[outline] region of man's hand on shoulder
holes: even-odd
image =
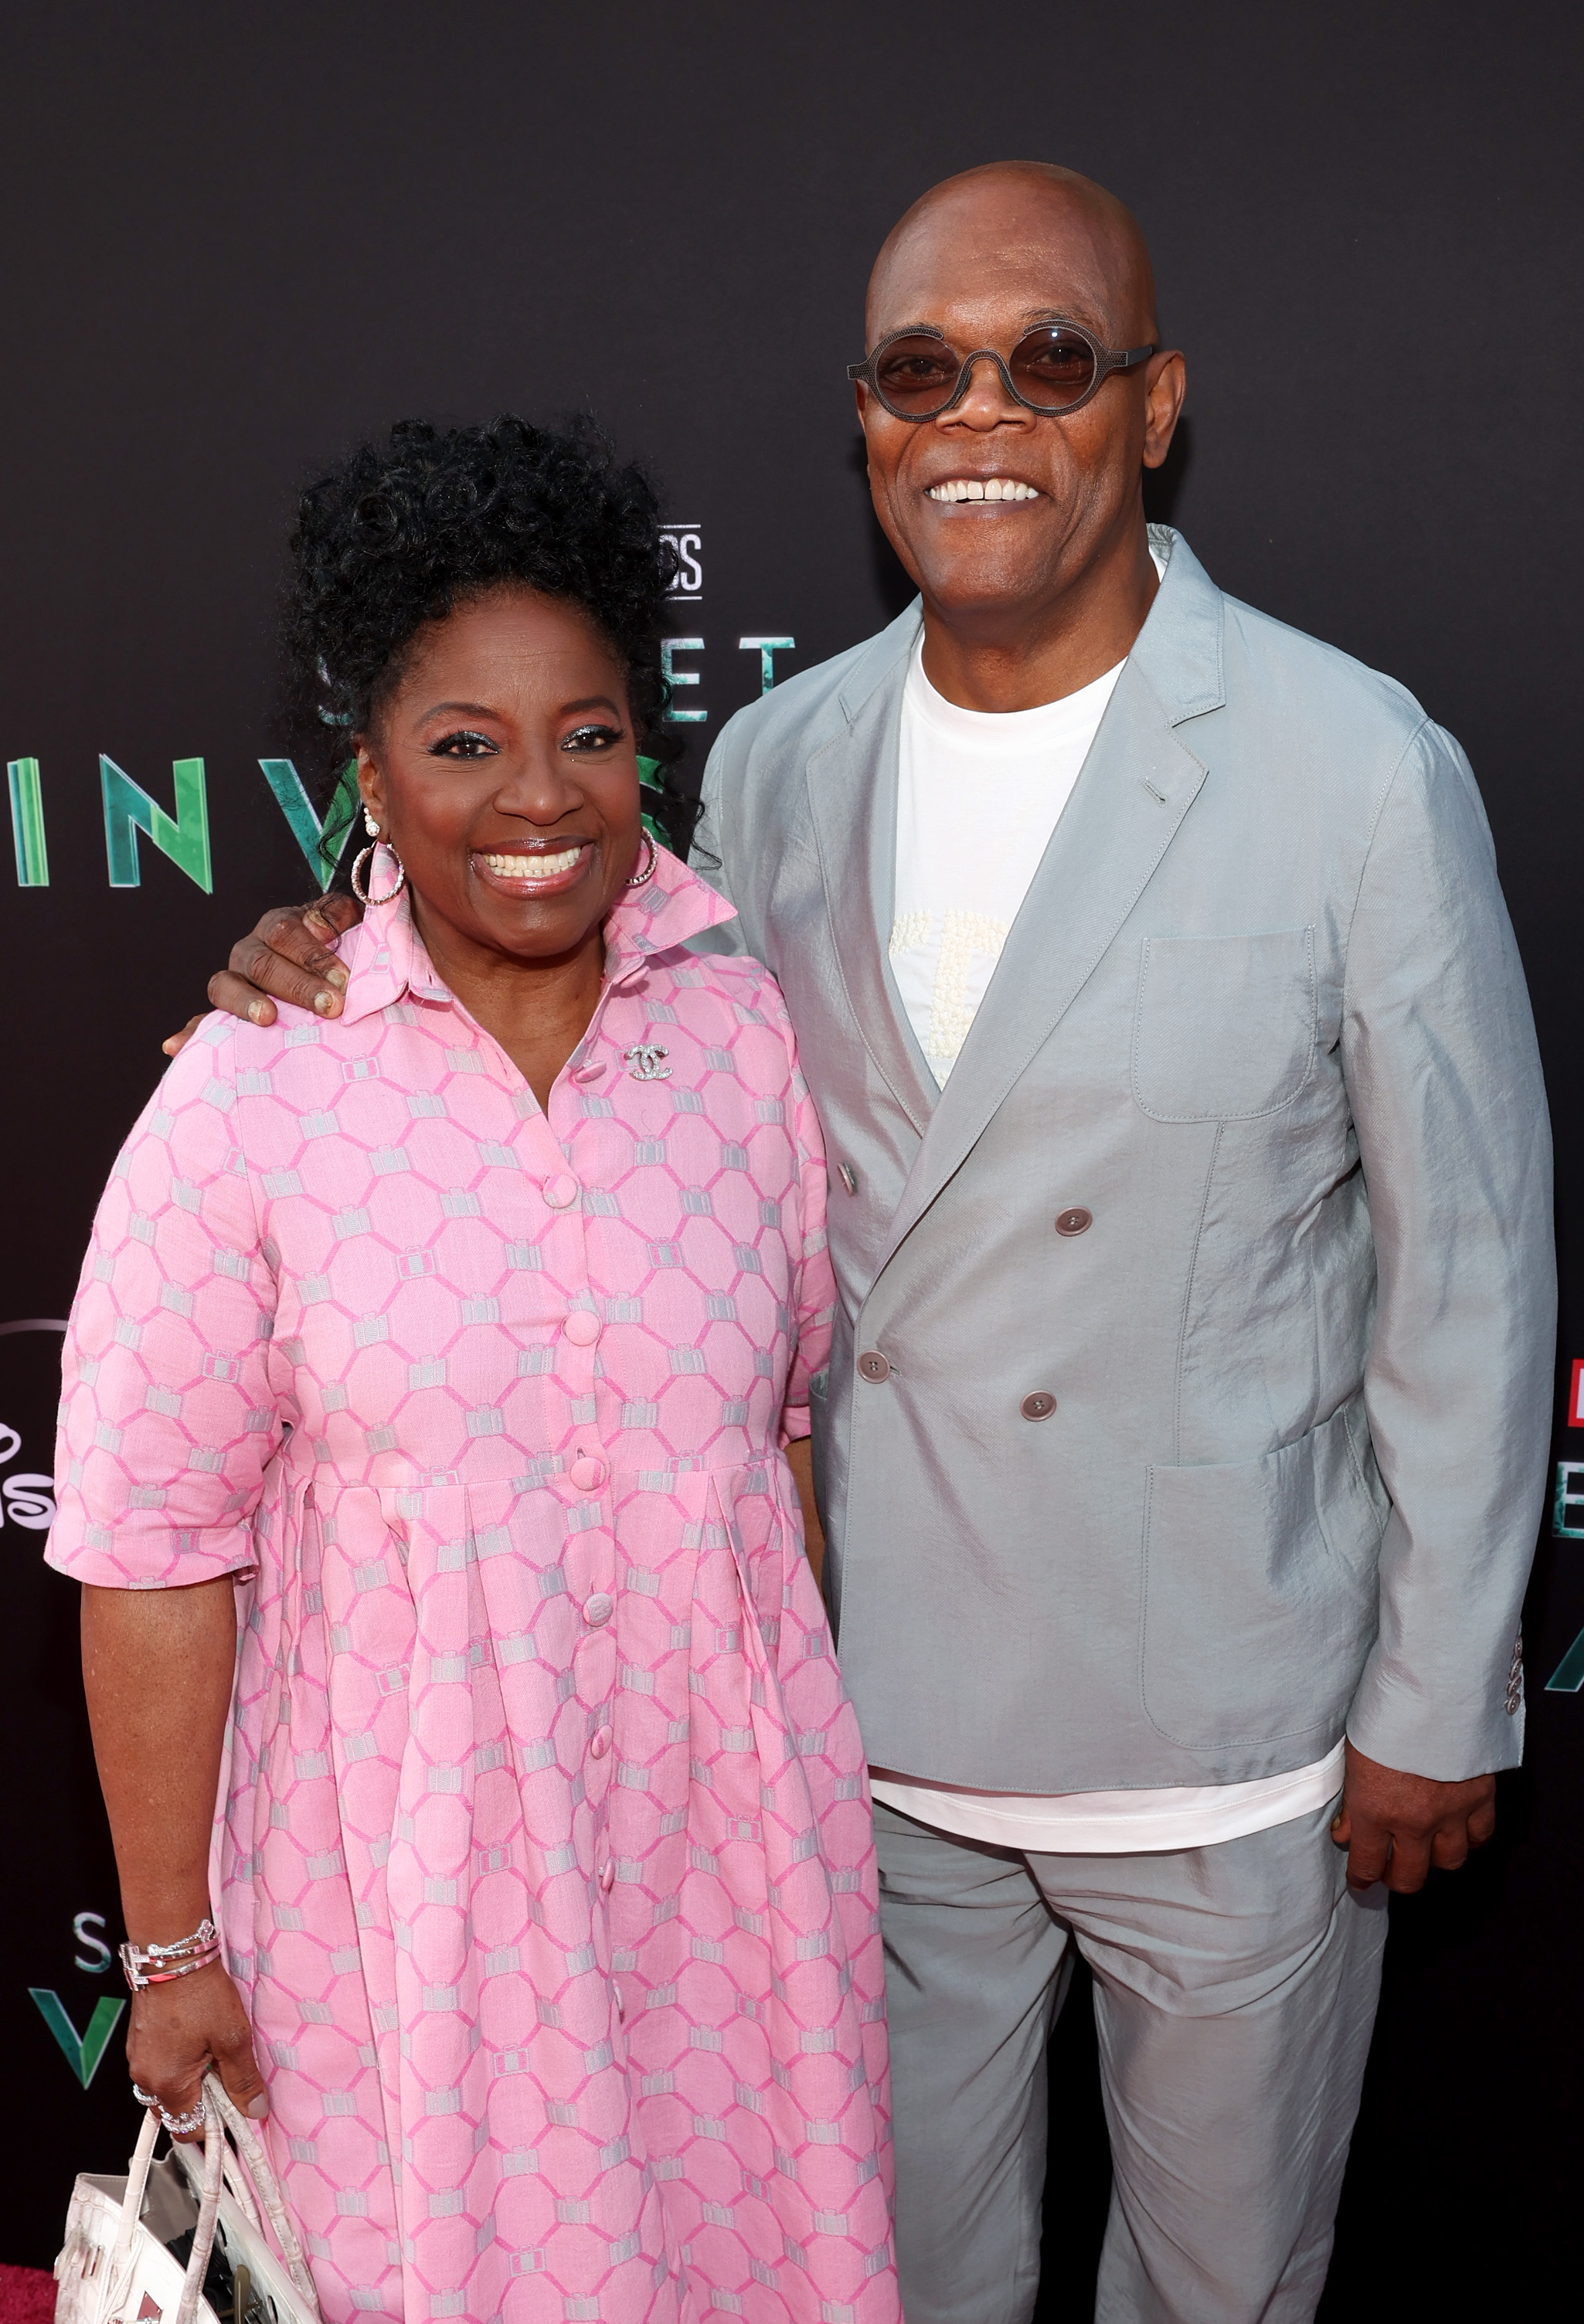
[[[1432,1865],[1448,1870],[1461,1866],[1469,1852],[1490,1839],[1496,1821],[1496,1779],[1492,1774],[1450,1784],[1394,1770],[1367,1757],[1347,1743],[1343,1804],[1331,1825],[1332,1840],[1348,1850],[1348,1882],[1357,1891],[1383,1879],[1393,1893],[1412,1894],[1422,1887]]]
[[[332,892],[304,905],[273,908],[262,917],[253,930],[233,948],[227,970],[215,974],[207,988],[211,1007],[263,1026],[274,1021],[278,999],[330,1018],[339,1014],[348,976],[332,950],[339,936],[362,919],[362,907],[349,895]],[[177,1055],[202,1019],[202,1011],[161,1045],[168,1056]]]

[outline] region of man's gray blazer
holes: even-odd
[[[739,907],[741,939],[784,987],[827,1140],[839,1314],[815,1446],[841,1657],[872,1762],[928,1780],[1027,1792],[1238,1782],[1315,1761],[1347,1730],[1361,1751],[1396,1768],[1455,1780],[1517,1762],[1523,1729],[1516,1634],[1548,1461],[1554,1319],[1549,1130],[1532,1017],[1480,799],[1462,751],[1398,685],[1221,595],[1175,533],[1154,530],[1169,567],[943,1093],[913,1037],[889,970],[900,702],[919,609],[734,716],[712,752],[694,864]],[[998,814],[990,782],[960,802],[964,823]]]

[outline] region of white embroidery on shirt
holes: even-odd
[[[975,955],[988,958],[993,971],[1009,931],[1009,923],[982,913],[955,908],[941,915],[941,936],[933,984],[926,1055],[935,1078],[943,1086],[967,1036],[975,1011],[969,1001],[969,976]],[[931,938],[935,915],[918,909],[898,916],[888,941],[890,956],[926,947]]]
[[[999,958],[1008,932],[1008,923],[980,913],[953,908],[944,915],[941,942],[933,991],[927,1055],[943,1084],[967,1037],[974,1013],[968,1001],[968,981],[971,964],[975,954],[988,955],[992,964]]]

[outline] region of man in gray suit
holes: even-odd
[[[909,2324],[1021,2324],[1035,2300],[1044,2157],[1043,2059],[1073,1942],[1091,1961],[1116,2175],[1097,2309],[1102,2319],[1300,2319],[1318,2303],[1377,1993],[1386,1886],[1409,1890],[1490,1833],[1495,1771],[1520,1757],[1519,1609],[1536,1532],[1549,1432],[1553,1307],[1547,1116],[1529,1008],[1479,799],[1463,754],[1398,686],[1223,597],[1175,533],[1145,527],[1141,473],[1164,459],[1183,398],[1183,359],[1160,348],[1147,257],[1131,217],[1084,180],[1023,165],[972,172],[926,195],[889,236],[871,280],[858,393],[877,513],[922,597],[878,638],[791,681],[730,722],[712,754],[694,861],[740,908],[733,932],[783,982],[828,1142],[841,1310],[815,1449],[841,1656],[875,1774],[893,2053],[899,2255]]]
[[[853,367],[877,511],[921,598],[880,636],[784,685],[732,721],[711,754],[695,863],[739,906],[735,939],[780,977],[825,1128],[841,1310],[814,1438],[841,1655],[875,1770],[894,2070],[899,2255],[909,2324],[1027,2324],[1036,2293],[1045,2138],[1044,2055],[1075,1945],[1091,1965],[1115,2176],[1096,2313],[1107,2324],[1293,2324],[1316,2309],[1378,1990],[1386,1889],[1411,1890],[1490,1834],[1494,1774],[1521,1755],[1519,1609],[1536,1530],[1549,1425],[1553,1303],[1546,1109],[1527,1000],[1478,793],[1460,748],[1395,683],[1223,596],[1175,532],[1145,526],[1140,478],[1165,456],[1183,400],[1183,358],[1159,347],[1147,254],[1126,210],[1071,172],[1018,163],[968,173],[925,196],[887,240],[870,287],[866,362]],[[284,998],[310,1000],[317,983],[254,939],[233,964]],[[331,964],[294,921],[260,924],[315,972]],[[258,1000],[234,978],[211,988],[222,1006]]]

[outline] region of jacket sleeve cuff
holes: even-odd
[[[1365,1671],[1347,1719],[1347,1737],[1356,1749],[1386,1767],[1441,1782],[1461,1782],[1521,1764],[1525,1724],[1520,1665],[1516,1691],[1510,1684],[1497,1702],[1480,1701],[1487,1688],[1471,1686],[1458,1699],[1439,1689],[1434,1701],[1377,1668],[1373,1656]]]

